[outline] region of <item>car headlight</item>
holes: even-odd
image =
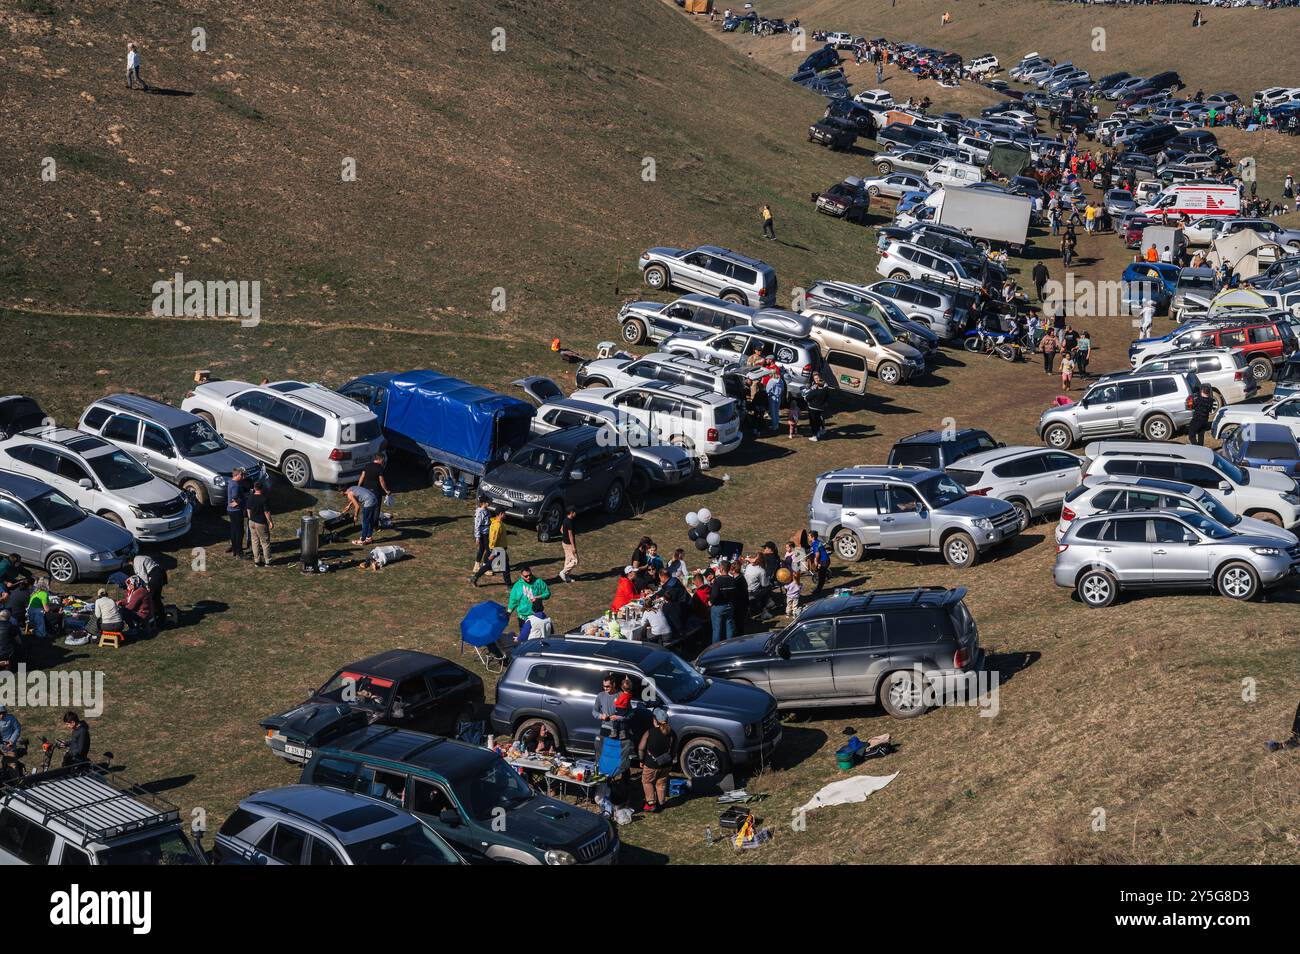
[[[973,522],[974,527],[981,530],[991,532],[993,529],[993,524],[991,520],[987,518],[976,518]]]
[[[659,466],[663,469],[670,470],[674,468],[675,466],[674,462],[670,460],[661,458],[658,461]]]
[[[531,503],[539,503],[544,499],[542,494],[524,494],[520,496],[524,502]]]
[[[1284,501],[1293,506],[1300,506],[1300,495],[1293,493],[1285,493],[1281,495],[1283,500]]]
[[[553,849],[547,851],[543,857],[547,865],[572,865],[577,864],[576,858],[570,853],[566,851]]]
[[[115,558],[114,554],[110,551],[101,551],[92,554],[90,559],[94,562],[106,562],[114,560]]]
[[[480,489],[483,493],[490,494],[498,492],[494,485],[489,484],[485,482],[480,482]]]
[[[213,479],[214,486],[218,488],[225,488],[227,485],[227,479],[222,475],[216,475]]]
[[[1263,556],[1279,556],[1283,553],[1279,548],[1273,547],[1250,547],[1253,553]]]
[[[134,506],[130,506],[129,509],[136,518],[141,519],[148,519],[148,514],[140,508]]]
[[[752,738],[757,735],[759,728],[759,724],[747,724],[744,728],[744,733],[746,738]]]

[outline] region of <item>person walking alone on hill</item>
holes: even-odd
[[[134,88],[133,83],[138,82],[141,89],[147,91],[149,87],[142,79],[140,71],[140,54],[134,42],[128,43],[127,66],[127,89]]]
[[[773,240],[776,238],[773,214],[768,204],[764,204],[761,210],[763,235],[766,239]]]
[[[1040,303],[1044,301],[1044,290],[1046,284],[1050,278],[1050,274],[1045,264],[1041,260],[1035,264],[1032,273],[1032,280],[1035,290],[1037,299]]]
[[[571,572],[578,567],[579,561],[576,546],[576,536],[575,521],[577,512],[575,507],[569,506],[560,527],[560,536],[562,548],[564,555],[564,563],[559,575],[560,580],[566,583],[573,582]]]

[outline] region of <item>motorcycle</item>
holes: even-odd
[[[1024,361],[1024,344],[1009,333],[995,333],[977,329],[968,332],[964,335],[962,343],[965,350],[972,353],[992,354],[1009,362]]]

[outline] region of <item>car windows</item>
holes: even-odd
[[[1026,477],[1045,473],[1045,462],[1042,455],[1035,454],[993,467],[993,475],[1002,478],[1013,478]]]
[[[1166,396],[1172,394],[1177,393],[1177,384],[1175,380],[1171,378],[1157,378],[1151,380],[1152,397]]]
[[[72,845],[65,842],[62,848],[59,864],[61,866],[89,866],[91,862],[88,854]]]
[[[139,432],[141,421],[137,418],[129,415],[119,414],[110,418],[104,426],[101,432],[106,439],[121,441],[133,444],[139,444]]]
[[[414,782],[410,810],[418,813],[435,816],[446,810],[456,811],[456,806],[444,789],[439,786],[427,781],[416,779]]]
[[[1218,357],[1214,356],[1203,356],[1196,359],[1194,367],[1188,366],[1186,362],[1180,362],[1181,366],[1174,365],[1174,370],[1193,370],[1197,372],[1216,372],[1220,370],[1220,365]]]
[[[250,391],[242,394],[232,402],[232,408],[243,413],[266,417],[274,400],[269,395],[255,391]]]
[[[1177,468],[1177,475],[1174,479],[1200,487],[1210,489],[1217,489],[1224,478],[1212,469],[1199,464],[1187,463],[1178,463]]]
[[[1109,523],[1098,522],[1090,524],[1084,525],[1075,532],[1075,538],[1083,540],[1096,540],[1100,539],[1102,531],[1109,527]]]
[[[1275,327],[1271,326],[1262,326],[1253,328],[1249,330],[1249,335],[1251,343],[1264,343],[1278,340],[1279,336]]]
[[[845,495],[844,493],[846,484],[838,481],[823,483],[821,497],[821,503],[837,505],[843,504]]]
[[[939,642],[952,635],[952,623],[947,614],[924,608],[902,609],[890,613],[887,620],[887,637],[890,647],[928,644]]]
[[[834,651],[834,621],[829,619],[811,621],[801,625],[787,638],[786,645],[791,653],[822,653]]]
[[[595,695],[601,691],[603,676],[602,670],[567,666],[534,667],[529,677],[529,682],[537,682],[537,669],[544,668],[548,671],[540,677],[546,680],[541,684],[566,694],[577,695]]]
[[[15,812],[7,808],[0,812],[0,850],[4,850],[16,856],[29,865],[48,865],[55,838],[54,834]]]
[[[837,621],[835,643],[836,651],[843,651],[859,649],[882,648],[885,644],[885,633],[882,619],[878,616],[869,616],[865,617],[842,618]]]
[[[1246,342],[1246,329],[1238,329],[1230,331],[1224,331],[1220,333],[1219,342],[1219,346],[1224,347],[1235,347],[1244,345]]]
[[[26,525],[31,519],[26,510],[14,501],[4,499],[0,499],[0,522],[6,522],[21,527]]]
[[[1081,465],[1079,460],[1071,455],[1058,452],[1052,452],[1043,456],[1045,471],[1052,472],[1079,469]]]
[[[83,479],[90,479],[90,475],[77,461],[58,453],[55,473],[59,476],[71,481],[77,482]]]
[[[311,840],[308,856],[307,864],[314,866],[342,866],[344,862],[331,846],[317,838]]]
[[[874,511],[877,505],[877,491],[881,489],[878,484],[854,483],[846,486],[844,493],[844,507],[850,509]]]
[[[1102,540],[1125,543],[1141,543],[1147,540],[1146,534],[1147,520],[1134,519],[1132,520],[1115,520],[1110,522],[1105,533],[1101,536]]]
[[[156,424],[146,423],[143,430],[141,443],[144,448],[161,454],[169,454],[172,450],[171,440],[167,432]]]
[[[918,494],[909,487],[894,485],[879,489],[876,493],[877,509],[882,513],[917,513],[923,505]]]
[[[285,824],[276,824],[257,843],[258,850],[287,865],[297,865],[301,863],[306,837],[302,831]]]
[[[422,675],[403,680],[398,686],[394,702],[399,702],[407,708],[428,702],[432,697],[426,681]]]
[[[1121,382],[1118,389],[1117,401],[1137,401],[1150,398],[1151,394],[1150,380],[1142,380]]]
[[[100,407],[94,407],[85,414],[83,422],[86,427],[91,428],[98,431],[105,420],[110,417],[110,413],[107,409]]]

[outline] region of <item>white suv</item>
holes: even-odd
[[[910,243],[896,240],[889,242],[880,252],[878,261],[875,267],[879,275],[897,280],[932,279],[955,284],[972,289],[977,289],[983,284],[979,277],[971,274],[959,260],[939,252]]]
[[[1176,353],[1140,358],[1136,369],[1143,372],[1168,371],[1194,373],[1201,384],[1211,386],[1217,405],[1238,404],[1254,396],[1259,390],[1259,382],[1250,371],[1242,353],[1230,348],[1208,348],[1182,351]],[[1127,372],[1117,372],[1099,377],[1099,383],[1115,377],[1129,377]]]
[[[703,388],[657,381],[648,382],[624,388],[589,388],[576,391],[569,397],[576,401],[610,407],[639,422],[660,441],[684,447],[697,454],[725,454],[740,447],[743,438],[739,406],[735,400]]]
[[[368,408],[318,384],[284,381],[259,386],[237,381],[217,381],[197,386],[182,403],[182,409],[209,421],[226,440],[279,470],[296,489],[308,486],[313,480],[335,485],[352,482],[384,445],[380,422]]]
[[[141,542],[162,542],[182,536],[191,528],[192,507],[188,496],[151,473],[130,454],[100,437],[68,428],[49,427],[26,430],[0,443],[0,469],[43,481],[86,510],[125,528]]]

